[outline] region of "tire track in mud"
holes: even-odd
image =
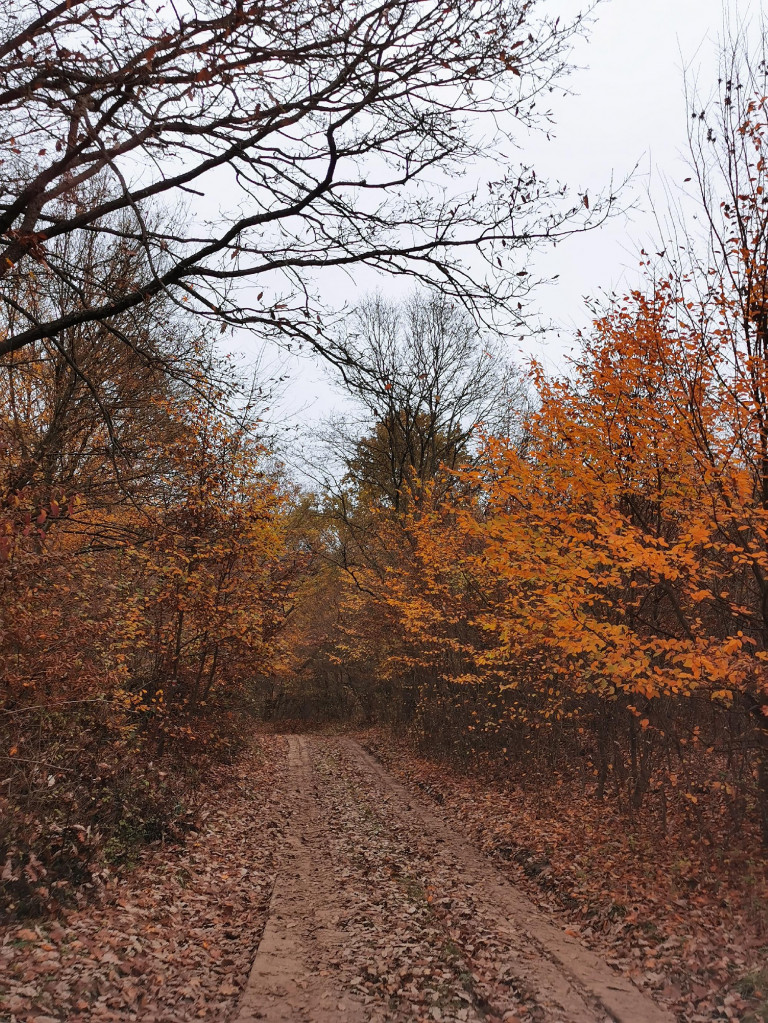
[[[324,827],[319,815],[308,743],[303,737],[289,736],[288,760],[290,807],[286,807],[291,817],[285,845],[279,854],[280,865],[270,905],[269,917],[235,1018],[238,1023],[279,1023],[334,1020],[355,1023],[366,1019],[361,1006],[337,985],[330,982],[325,964],[338,944],[343,944],[344,936],[333,928],[339,916],[334,910],[335,885],[327,868],[329,854]]]
[[[289,737],[290,818],[266,928],[236,1018],[237,1023],[331,1023],[430,1021],[453,1023],[672,1023],[672,1017],[596,956],[560,930],[471,846],[431,812],[423,799],[406,789],[352,739],[293,736]]]

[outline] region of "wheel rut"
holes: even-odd
[[[437,1020],[447,1023],[673,1023],[673,1018],[581,944],[563,933],[472,846],[431,811],[422,798],[405,788],[351,738],[289,737],[290,816],[266,928],[235,1018],[236,1023],[301,1021],[340,1023]]]
[[[308,743],[303,737],[290,736],[289,740],[288,763],[291,820],[270,905],[269,916],[236,1017],[237,1023],[338,1020],[353,1023],[367,1019],[361,1005],[330,980],[327,964],[337,946],[343,944],[344,936],[333,927],[339,913],[334,908],[336,891],[328,866],[329,852],[323,823],[320,819]]]

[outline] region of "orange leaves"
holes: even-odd
[[[128,424],[141,438],[141,455],[114,481],[114,468],[100,448],[98,423],[89,439],[90,500],[34,478],[31,484],[5,495],[0,515],[0,574],[14,585],[4,587],[7,627],[0,648],[7,698],[29,705],[34,684],[39,704],[106,698],[116,735],[124,728],[156,736],[162,747],[171,734],[181,743],[210,732],[222,709],[219,697],[243,692],[258,672],[268,673],[281,656],[280,631],[290,606],[292,581],[286,538],[287,500],[268,464],[264,446],[254,438],[247,414],[238,406],[236,419],[226,412],[233,393],[210,390],[206,396],[190,398],[187,391],[138,396],[135,413],[147,429]],[[15,451],[3,465],[6,480],[18,473]],[[208,719],[201,731],[189,723],[193,717]],[[61,454],[63,462],[72,455],[65,444]],[[72,491],[83,480],[74,473]]]
[[[282,517],[288,511],[275,483],[261,468],[263,449],[245,434],[234,431],[205,404],[186,408],[181,442],[170,451],[177,467],[174,478],[175,504],[171,508],[145,509],[150,516],[148,541],[130,555],[138,584],[131,606],[122,643],[125,652],[142,650],[141,661],[154,665],[175,695],[170,704],[178,703],[181,693],[190,708],[207,705],[209,697],[221,688],[239,687],[252,670],[253,655],[258,655],[260,671],[267,670],[274,655],[272,638],[280,627],[280,602],[287,596],[283,583],[272,579],[286,550]],[[182,728],[174,734],[193,736]]]
[[[705,688],[715,702],[728,703],[738,689],[753,685],[755,661],[764,659],[759,640],[761,608],[754,572],[768,572],[768,506],[763,506],[758,479],[750,474],[755,436],[744,422],[743,389],[722,387],[734,354],[719,337],[703,338],[676,325],[674,281],[647,298],[637,295],[598,323],[569,379],[552,380],[535,370],[539,407],[527,425],[529,439],[524,457],[504,438],[485,438],[481,463],[462,472],[452,500],[436,506],[426,499],[404,525],[410,541],[406,562],[397,560],[381,579],[367,582],[394,616],[407,648],[401,655],[402,670],[421,669],[462,689],[491,685],[508,701],[522,684],[537,696],[536,717],[551,722],[563,709],[546,685],[556,679],[576,700],[592,695],[610,703],[624,693],[650,700],[661,695],[686,696]],[[654,728],[650,717],[638,716],[641,732]]]

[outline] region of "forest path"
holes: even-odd
[[[289,737],[288,829],[278,857],[278,874],[267,924],[236,1017],[237,1023],[343,1023],[429,1020],[504,1023],[672,1023],[672,1017],[553,923],[512,885],[473,847],[437,818],[420,798],[399,784],[352,738]]]

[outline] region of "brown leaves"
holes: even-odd
[[[365,1006],[365,1018],[377,1023],[397,1020],[461,1023],[500,1022],[503,1011],[518,1011],[529,1020],[516,989],[496,982],[501,968],[497,941],[473,911],[472,888],[462,886],[462,875],[435,856],[434,836],[422,827],[403,827],[399,802],[333,740],[309,741],[317,781],[312,797],[319,816],[320,846],[330,848],[329,877],[325,902],[320,907],[311,880],[284,905],[286,914],[297,904],[302,910],[287,922],[290,929],[307,923],[311,932],[314,919],[330,920],[329,930],[335,943],[325,959],[322,942],[308,968],[330,977],[335,991],[347,990]],[[451,898],[443,897],[444,886],[451,888]],[[447,912],[453,916],[449,923],[443,917]]]
[[[517,785],[504,780],[494,784],[451,771],[447,766],[414,757],[407,746],[375,733],[367,733],[366,742],[392,771],[413,785],[441,794],[436,803],[453,828],[460,827],[499,864],[507,864],[513,883],[523,887],[537,904],[560,917],[564,930],[602,952],[609,962],[672,1006],[681,1019],[692,1023],[721,1017],[738,1019],[747,1004],[743,995],[764,956],[766,922],[764,893],[768,893],[766,863],[757,864],[752,856],[753,836],[737,837],[722,821],[717,850],[699,844],[694,825],[681,808],[670,808],[670,833],[661,835],[653,810],[629,817],[610,804],[596,801],[572,781],[553,789],[516,776]],[[756,897],[764,903],[756,913]]]
[[[60,922],[44,921],[37,927],[6,927],[0,948],[0,1016],[10,1013],[37,1021],[46,1017],[78,1023],[101,1021],[157,1021],[173,1018],[222,1019],[228,1015],[241,988],[262,929],[273,879],[269,861],[278,832],[268,830],[279,794],[283,747],[281,739],[264,739],[261,754],[244,758],[233,768],[230,779],[221,771],[218,791],[209,790],[210,808],[203,826],[184,846],[161,846],[146,853],[136,869],[113,879],[108,885],[102,905],[79,908],[62,914]],[[254,843],[254,834],[274,837]]]

